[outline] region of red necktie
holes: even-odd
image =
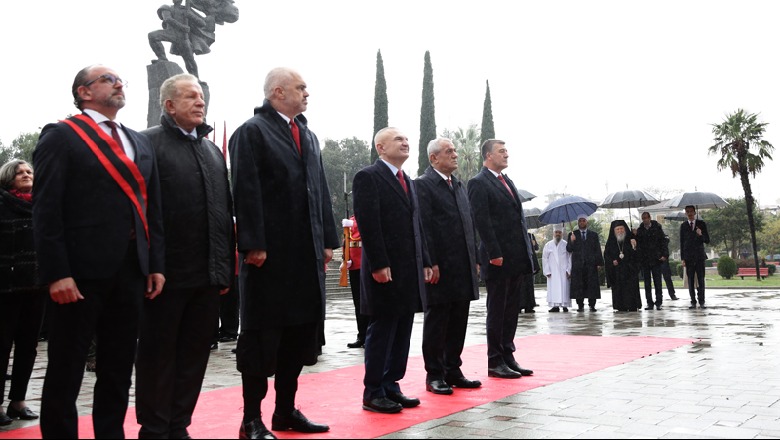
[[[290,122],[290,126],[293,138],[296,144],[299,155],[302,155],[301,146],[300,135],[299,128],[293,119],[291,119]]]
[[[124,153],[124,146],[120,136],[119,135],[117,128],[117,124],[114,122],[109,120],[103,122],[111,128],[111,134],[112,138],[116,141],[120,148]]]
[[[512,191],[508,185],[502,174],[500,174],[499,173],[498,178],[503,184],[506,188],[512,198],[514,198],[514,195]]]
[[[453,189],[453,187],[452,183],[451,178],[448,177],[447,182],[450,189]]]
[[[402,170],[398,170],[397,175],[398,180],[407,196],[408,196],[409,192],[408,189]]]

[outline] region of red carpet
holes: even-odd
[[[323,435],[306,435],[294,433],[275,433],[281,438],[372,438],[398,431],[423,422],[442,417],[531,389],[583,375],[689,344],[693,339],[682,339],[643,337],[616,337],[541,335],[516,339],[517,350],[516,357],[521,365],[534,370],[534,376],[513,380],[492,379],[486,377],[486,345],[467,347],[463,355],[463,371],[468,378],[482,380],[483,388],[475,390],[456,390],[453,396],[438,396],[425,392],[425,374],[422,357],[410,358],[408,372],[401,385],[405,394],[421,398],[421,407],[405,410],[397,415],[381,415],[361,410],[363,365],[301,376],[297,404],[305,415],[314,421],[330,424],[332,431]],[[236,438],[242,415],[242,392],[240,386],[202,393],[189,432],[195,438]],[[36,426],[0,433],[0,439],[19,438],[40,438],[40,429]],[[272,388],[263,403],[264,422],[270,427],[274,398]],[[131,438],[136,438],[139,426],[135,422],[134,410],[130,408],[125,426],[126,434]],[[93,436],[90,416],[80,417],[80,436],[87,439]]]

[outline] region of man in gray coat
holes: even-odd
[[[452,387],[465,388],[479,388],[482,382],[466,379],[460,368],[462,364],[461,356],[464,346],[468,321],[470,302],[479,299],[478,285],[479,267],[477,260],[476,232],[465,186],[453,173],[458,167],[456,150],[450,139],[438,138],[428,144],[427,151],[431,166],[416,181],[426,240],[433,271],[431,282],[426,286],[427,306],[424,323],[422,347],[426,371],[426,390],[433,393],[448,395],[453,393]]]

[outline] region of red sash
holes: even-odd
[[[113,180],[118,184],[135,208],[142,222],[147,240],[149,243],[149,229],[146,217],[147,199],[147,193],[146,182],[135,163],[129,159],[124,151],[113,138],[104,132],[93,119],[85,115],[81,114],[62,121],[73,129],[76,133],[87,145]]]

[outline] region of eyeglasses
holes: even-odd
[[[94,83],[100,80],[104,80],[112,86],[116,86],[117,82],[121,83],[123,87],[128,87],[128,82],[112,74],[107,73],[101,75],[94,79],[88,82],[83,85],[84,87],[88,87]]]

